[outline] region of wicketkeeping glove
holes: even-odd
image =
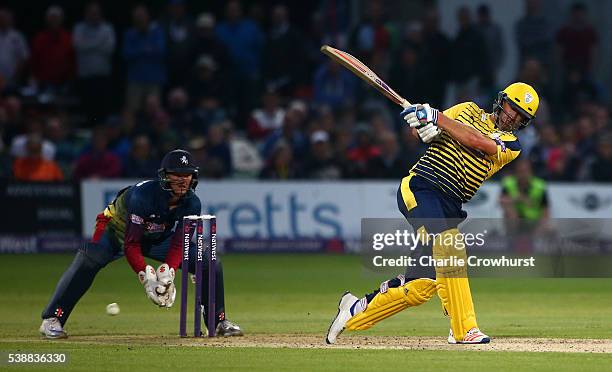
[[[157,274],[155,270],[152,266],[148,265],[145,267],[145,271],[140,271],[138,274],[139,281],[143,284],[147,296],[155,305],[162,306],[159,296],[156,290],[159,284],[157,278]]]
[[[160,302],[160,306],[170,308],[173,304],[175,300],[176,294],[176,290],[174,282],[175,276],[175,271],[172,267],[171,269],[168,264],[164,263],[157,268],[157,275],[158,285],[156,289]]]

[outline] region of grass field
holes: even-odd
[[[111,264],[99,274],[92,288],[77,306],[67,326],[71,338],[53,342],[41,339],[37,332],[40,321],[40,313],[50,296],[58,279],[73,257],[64,255],[0,255],[0,268],[5,280],[5,292],[0,310],[3,338],[0,342],[0,351],[7,352],[68,352],[70,360],[66,368],[77,370],[108,369],[133,371],[161,367],[179,366],[188,370],[231,368],[269,369],[350,369],[354,370],[419,369],[478,368],[547,370],[608,369],[612,362],[611,353],[578,353],[478,351],[466,346],[449,346],[445,343],[449,321],[441,315],[439,301],[435,299],[420,307],[407,310],[365,332],[341,335],[339,347],[324,346],[324,336],[340,295],[347,288],[359,296],[377,286],[384,278],[368,274],[362,269],[359,257],[320,255],[230,255],[224,257],[227,315],[248,333],[240,342],[231,339],[218,341],[182,339],[178,337],[178,306],[169,310],[157,309],[146,299],[142,288],[124,260]],[[492,345],[511,339],[528,344],[532,338],[555,338],[571,350],[573,341],[564,339],[599,339],[606,344],[612,339],[612,279],[481,279],[471,281],[480,328],[493,337]],[[396,350],[415,340],[415,335],[446,350]],[[114,317],[105,315],[105,305],[112,302],[120,303],[121,314]],[[292,346],[274,344],[277,338],[303,340]],[[545,341],[539,350],[548,350]],[[258,346],[259,339],[268,341]],[[369,348],[368,341],[377,347]]]

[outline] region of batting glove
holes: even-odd
[[[408,124],[411,128],[416,128],[420,139],[425,143],[431,143],[441,132],[437,124],[439,111],[435,108],[431,108],[429,104],[416,104],[410,106],[402,111],[401,116]]]
[[[161,306],[161,302],[159,296],[157,292],[157,288],[159,284],[157,278],[157,274],[155,270],[152,266],[148,265],[145,267],[145,271],[139,271],[138,276],[139,280],[144,287],[147,296],[155,305]]]
[[[421,141],[425,143],[429,143],[436,139],[440,134],[441,132],[438,126],[437,126],[432,123],[427,123],[426,125],[419,128],[417,128],[417,132]]]
[[[415,104],[408,107],[401,112],[401,116],[409,125],[411,127],[417,128],[425,125],[431,123],[437,127],[437,123],[439,111],[428,104]]]

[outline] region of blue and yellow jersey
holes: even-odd
[[[175,231],[181,231],[183,216],[192,215],[199,215],[201,211],[201,203],[198,197],[190,190],[175,209],[168,208],[170,193],[161,188],[158,181],[150,180],[141,182],[120,191],[116,197],[104,210],[104,217],[109,218],[106,229],[112,242],[120,247],[124,247],[124,243],[128,221],[132,224],[142,226],[142,235],[139,239],[153,243],[161,242],[172,236]]]
[[[512,133],[500,131],[494,124],[492,115],[486,113],[473,102],[467,102],[453,106],[443,112],[446,116],[478,130],[482,134],[495,140],[497,144],[497,153],[493,155],[488,155],[480,151],[466,147],[443,131],[437,139],[432,142],[425,153],[411,169],[411,173],[419,175],[438,187],[447,194],[464,202],[471,199],[483,182],[520,155],[521,147],[519,141]]]

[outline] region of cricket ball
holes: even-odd
[[[106,313],[111,316],[114,316],[119,314],[120,313],[120,309],[118,304],[116,303],[111,303],[106,306]]]

